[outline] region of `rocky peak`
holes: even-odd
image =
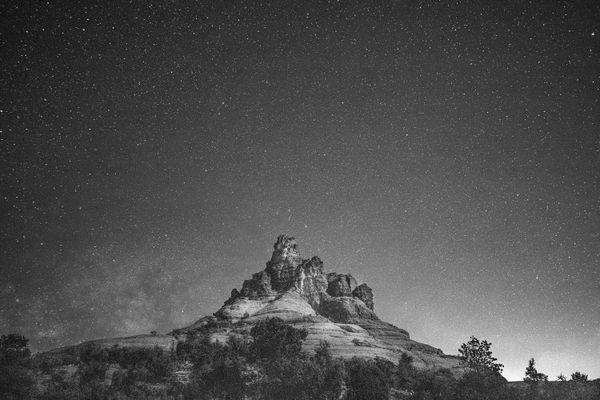
[[[279,235],[273,245],[274,249],[271,260],[268,264],[277,264],[281,263],[298,264],[301,259],[300,255],[298,251],[298,247],[295,238],[290,236],[284,235]]]
[[[328,286],[327,291],[328,294],[335,297],[352,296],[353,291],[357,285],[356,279],[349,274],[338,274],[334,272],[327,275]]]
[[[371,288],[366,284],[361,284],[355,288],[352,292],[352,296],[353,296],[363,301],[368,308],[372,310],[374,309],[373,293]]]
[[[373,312],[373,297],[371,289],[365,284],[358,286],[355,278],[348,274],[340,274],[333,272],[325,274],[322,260],[316,256],[309,259],[303,259],[300,255],[297,242],[294,237],[286,235],[279,235],[274,243],[272,257],[266,264],[265,270],[253,274],[251,279],[245,280],[241,290],[233,289],[230,297],[225,303],[225,307],[233,305],[238,299],[259,300],[280,296],[286,293],[294,293],[301,296],[310,306],[315,313],[322,315],[337,316],[344,315],[344,320],[357,316],[373,319],[377,318]],[[232,315],[228,312],[220,312],[220,315]]]
[[[297,268],[303,261],[299,254],[297,244],[294,237],[283,235],[279,235],[274,245],[274,250],[270,261],[267,262],[266,270],[271,279],[271,285],[274,290],[279,291],[284,291],[293,287],[296,280]]]

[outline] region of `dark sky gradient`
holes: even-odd
[[[578,370],[600,378],[600,175],[600,4],[596,1],[493,1],[459,2],[407,1],[184,2],[123,1],[119,7],[58,1],[40,2],[7,1],[0,6],[1,98],[1,248],[0,325],[3,333],[18,331],[29,337],[35,351],[94,338],[171,330],[218,310],[232,288],[263,268],[278,233],[296,235],[303,256],[320,255],[329,271],[349,272],[373,287],[378,316],[408,330],[414,339],[435,345],[451,355],[472,335],[489,340],[509,379],[522,379],[529,357],[551,378]]]

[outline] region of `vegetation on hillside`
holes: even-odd
[[[425,371],[416,369],[410,356],[404,353],[396,364],[377,358],[372,360],[355,358],[347,360],[333,358],[327,342],[322,342],[311,355],[302,350],[302,343],[308,333],[276,318],[258,322],[246,336],[231,336],[226,343],[212,342],[208,333],[200,330],[170,352],[157,348],[125,348],[116,346],[108,348],[90,344],[59,354],[46,353],[32,357],[27,347],[27,339],[18,335],[3,336],[0,345],[0,399],[63,400],[87,399],[108,400],[145,399],[200,400],[233,399],[262,400],[307,400],[311,399],[380,400],[397,399],[428,400],[579,399],[583,400],[599,398],[600,382],[587,382],[586,374],[574,373],[570,382],[545,382],[548,378],[535,370],[533,358],[526,370],[527,379],[520,388],[507,383],[500,373],[502,367],[491,354],[491,343],[473,337],[458,350],[471,371],[457,380],[449,370]]]

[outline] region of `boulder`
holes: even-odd
[[[279,235],[274,245],[274,250],[270,261],[267,262],[266,271],[269,275],[271,280],[271,287],[277,291],[284,291],[293,287],[296,281],[297,273],[297,268],[303,261],[298,252],[297,245],[294,238],[286,235]]]
[[[352,291],[356,288],[357,284],[356,279],[349,274],[339,274],[334,272],[328,274],[327,277],[328,284],[327,293],[332,296],[337,297],[348,296],[352,296]]]
[[[352,292],[352,296],[361,300],[369,309],[374,310],[374,306],[373,295],[372,289],[366,284],[361,284],[355,288]]]

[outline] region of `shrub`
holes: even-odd
[[[307,330],[301,329],[297,329],[278,318],[273,318],[260,321],[251,329],[250,334],[253,338],[253,342],[251,346],[251,350],[254,356],[258,358],[262,358],[275,359],[283,357],[296,357],[300,355],[302,348],[302,343],[308,334]]]
[[[317,394],[314,398],[331,399],[338,399],[343,391],[345,375],[344,363],[339,359],[334,360],[330,351],[330,344],[326,341],[321,341],[319,345],[315,350],[315,354],[311,358],[311,372],[314,376],[311,380]]]
[[[394,365],[390,362],[382,359],[368,360],[360,359],[355,357],[345,363],[345,367],[347,375],[347,400],[361,400],[366,399],[379,400],[387,400],[393,381]]]
[[[572,374],[571,375],[571,380],[575,382],[586,382],[588,381],[588,377],[587,374],[582,374],[582,373],[578,371]]]
[[[524,381],[527,382],[533,383],[540,382],[545,382],[549,379],[547,375],[537,371],[535,367],[535,361],[532,357],[529,361],[529,365],[526,369]]]
[[[455,395],[457,399],[466,400],[492,400],[507,398],[502,396],[507,390],[506,381],[498,372],[491,370],[475,370],[466,373],[456,384]]]
[[[414,386],[414,382],[416,371],[412,364],[413,358],[406,353],[403,353],[400,359],[397,367],[396,374],[397,383],[399,387],[405,389],[409,389]]]
[[[495,372],[501,373],[503,368],[503,364],[496,363],[497,359],[493,357],[490,349],[492,344],[486,340],[480,341],[472,335],[469,342],[462,344],[459,350],[459,353],[466,362],[468,366],[474,369],[488,369]]]
[[[412,399],[419,400],[445,400],[454,399],[457,383],[448,369],[442,369],[438,371],[416,371],[413,378],[412,389],[414,392]]]

